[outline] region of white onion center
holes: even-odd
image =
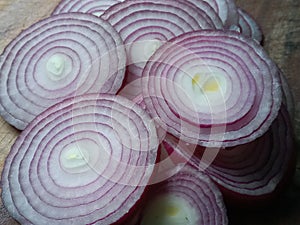
[[[151,225],[155,224],[172,225],[198,225],[199,217],[193,208],[186,200],[181,197],[175,195],[169,194],[165,194],[155,198],[147,207],[141,225]]]
[[[55,81],[60,80],[67,76],[71,71],[72,67],[71,65],[71,61],[66,55],[59,53],[55,53],[49,58],[46,64],[46,68],[47,74],[50,79]]]
[[[183,72],[178,78],[176,82],[178,87],[183,90],[179,91],[183,93],[183,100],[188,97],[189,101],[182,101],[185,102],[189,102],[191,108],[199,112],[208,112],[215,106],[224,105],[226,100],[226,94],[228,90],[229,83],[225,76],[221,72],[221,71],[204,68],[199,67],[195,67]]]
[[[95,172],[100,173],[104,170],[107,165],[108,160],[107,159],[109,157],[108,153],[103,150],[98,144],[89,140],[81,140],[74,143],[67,145],[62,151],[60,157],[60,162],[62,169],[69,173],[82,173],[86,172],[90,170],[94,170]],[[106,160],[103,160],[104,157]]]
[[[130,55],[131,63],[135,64],[136,63],[141,63],[146,64],[146,63],[150,58],[163,43],[163,42],[157,39],[152,39],[154,40],[149,40],[137,41],[132,43],[128,45],[130,48]]]

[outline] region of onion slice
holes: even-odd
[[[256,40],[259,44],[260,43],[263,41],[263,36],[262,31],[260,27],[253,17],[244,10],[240,8],[238,8],[239,20],[239,24],[240,32],[247,37],[249,37]]]
[[[201,9],[193,4],[189,1],[184,1],[166,0],[162,1],[158,0],[138,0],[134,1],[125,1],[115,5],[106,10],[102,17],[104,19],[111,23],[121,36],[126,46],[128,69],[128,80],[131,81],[140,77],[143,69],[150,56],[163,44],[172,38],[187,32],[202,29],[208,29],[222,28],[222,23],[216,14],[205,4],[206,8]],[[205,12],[209,9],[210,14]]]
[[[52,14],[53,15],[64,13],[73,12],[79,12],[92,14],[99,17],[103,14],[105,10],[106,10],[111,6],[123,1],[125,0],[74,0],[62,0],[59,4],[55,9]]]
[[[1,72],[0,81],[0,113],[6,121],[21,130],[36,116],[50,106],[66,98],[76,95],[80,95],[86,93],[110,93],[115,94],[121,86],[123,80],[126,61],[126,57],[122,39],[116,31],[108,22],[94,16],[88,14],[76,13],[69,13],[52,16],[38,22],[22,32],[6,48],[0,59],[0,68]]]
[[[177,174],[165,181],[153,187],[153,192],[151,192],[151,196],[141,213],[140,225],[151,225],[156,224],[173,225],[177,224],[184,225],[196,225],[200,224],[211,225],[224,225],[228,223],[226,212],[221,193],[208,176],[194,168],[187,165],[180,170]]]
[[[105,225],[113,224],[123,218],[138,201],[142,196],[152,174],[157,155],[157,148],[158,144],[155,126],[147,113],[131,101],[119,96],[107,95],[89,94],[68,99],[48,109],[38,116],[20,135],[13,146],[6,160],[2,176],[2,196],[3,202],[10,214],[22,224],[98,224]]]
[[[239,145],[256,139],[267,131],[277,115],[281,104],[281,90],[279,78],[279,72],[275,64],[264,51],[262,47],[252,40],[244,37],[240,33],[228,31],[203,30],[185,34],[171,40],[160,48],[150,59],[143,72],[142,86],[144,99],[147,109],[153,118],[156,118],[158,124],[163,127],[167,127],[167,131],[180,139],[189,143],[210,147],[226,147]]]
[[[216,182],[223,194],[226,201],[234,204],[257,203],[257,201],[268,201],[273,199],[285,188],[287,183],[290,179],[295,167],[295,156],[296,152],[294,135],[292,126],[289,115],[284,105],[282,105],[279,115],[270,128],[263,136],[249,143],[229,148],[218,149],[217,154],[212,154],[214,150],[210,148],[206,148],[199,146],[195,148],[187,147],[182,144],[178,144],[175,139],[169,136],[166,138],[165,142],[169,147],[167,152],[172,158],[173,163],[188,163],[201,170],[205,170],[205,173],[209,175],[212,180]],[[208,159],[211,154],[214,158]]]
[[[207,171],[211,178],[221,186],[226,197],[232,201],[238,201],[271,198],[277,195],[286,184],[286,181],[290,178],[295,166],[295,159],[296,151],[293,130],[288,112],[283,106],[277,119],[275,120],[270,129],[264,136],[250,143],[230,149],[221,150],[215,161]]]
[[[237,7],[234,0],[205,0],[207,3],[211,5],[218,14],[221,19],[223,23],[225,28],[229,28],[237,26],[238,24],[239,17]]]

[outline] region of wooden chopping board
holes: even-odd
[[[300,42],[300,0],[237,0],[237,4],[246,10],[255,17],[261,26],[265,36],[265,49],[284,72],[288,79],[295,97],[296,110],[295,127],[298,133],[297,138],[299,142],[300,138]],[[59,0],[0,0],[0,52],[2,52],[5,46],[23,29],[42,18],[49,16],[54,8],[58,4]],[[239,210],[230,210],[230,225],[295,225],[300,224],[300,217],[298,214],[300,211],[300,188],[294,185],[282,198],[279,204],[268,209],[257,212],[247,212]],[[0,172],[1,174],[5,158],[18,133],[15,129],[10,126],[0,118]],[[0,201],[0,225],[10,225],[17,224],[6,212]]]

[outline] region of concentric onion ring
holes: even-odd
[[[6,161],[2,176],[2,196],[4,204],[12,216],[23,224],[95,224],[108,225],[120,220],[133,206],[140,198],[151,176],[156,159],[158,142],[155,127],[147,113],[132,102],[120,96],[89,94],[65,100],[42,113],[23,131],[13,146]]]
[[[57,15],[45,19],[38,22],[22,32],[19,36],[8,45],[1,57],[0,62],[1,77],[0,84],[0,112],[5,120],[17,128],[22,130],[33,118],[48,107],[68,97],[85,93],[116,93],[123,82],[126,59],[125,52],[121,38],[112,26],[106,21],[91,15],[79,13],[71,13]]]
[[[185,146],[183,143],[179,144],[178,141],[170,136],[167,137],[164,144],[169,148],[166,148],[168,155],[173,158],[173,163],[188,163],[201,170],[205,169],[205,173],[218,185],[223,193],[226,200],[232,203],[243,203],[256,202],[256,200],[267,200],[273,199],[276,195],[282,191],[290,177],[295,167],[295,158],[296,150],[293,130],[289,115],[283,104],[278,116],[266,134],[251,142],[230,148],[226,148],[218,149],[217,154],[212,153],[214,150],[210,148],[206,148],[199,146],[195,148]],[[210,159],[211,155],[214,158]]]
[[[234,0],[205,0],[207,3],[211,5],[218,14],[221,19],[223,23],[226,28],[231,28],[229,27],[234,26],[238,25],[238,14],[237,7]]]
[[[247,37],[253,38],[254,39],[259,43],[261,43],[263,39],[263,36],[261,28],[259,26],[253,17],[250,15],[244,10],[240,8],[238,8],[239,20],[239,25],[241,33]]]
[[[138,0],[134,1],[125,1],[115,5],[106,10],[102,17],[104,19],[111,23],[121,36],[126,46],[128,61],[128,76],[134,78],[126,78],[131,81],[141,76],[145,64],[153,53],[163,44],[172,38],[184,33],[195,30],[204,29],[204,28],[209,29],[222,28],[222,23],[216,13],[207,5],[205,9],[201,9],[192,4],[193,1],[183,1],[167,0],[163,1],[157,0]],[[210,9],[210,14],[205,13],[207,9]]]
[[[105,10],[109,8],[109,7],[125,0],[74,0],[62,0],[59,4],[55,9],[52,14],[53,15],[70,12],[76,12],[89,13],[99,17],[103,14]]]
[[[208,176],[194,168],[188,165],[186,165],[176,174],[167,180],[153,187],[153,192],[151,192],[151,197],[142,212],[140,225],[145,225],[162,224],[166,225],[181,224],[194,224],[217,225],[224,225],[228,223],[225,206],[220,192]]]
[[[278,116],[267,133],[253,142],[230,149],[224,149],[220,151],[214,162],[207,170],[207,172],[212,179],[223,189],[226,197],[232,201],[242,201],[242,199],[257,198],[263,198],[263,196],[270,196],[278,193],[288,179],[290,178],[295,166],[295,153],[296,155],[293,130],[289,116],[284,106],[283,106]]]
[[[281,104],[281,92],[278,68],[267,55],[260,45],[250,39],[242,37],[238,32],[209,31],[198,31],[185,34],[173,39],[167,44],[161,47],[150,59],[143,72],[143,96],[147,109],[153,118],[157,118],[157,122],[163,127],[167,127],[169,132],[178,138],[190,143],[211,147],[229,147],[252,141],[266,132],[277,115]]]

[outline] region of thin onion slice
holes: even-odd
[[[240,32],[247,37],[253,38],[254,39],[259,43],[261,43],[263,40],[263,36],[262,31],[260,27],[257,23],[253,17],[244,10],[240,8],[238,8],[239,20],[239,24]]]
[[[124,217],[141,197],[152,174],[157,155],[157,142],[156,129],[151,119],[145,111],[132,102],[120,96],[89,94],[68,99],[50,108],[38,116],[20,135],[13,146],[6,160],[2,176],[2,196],[3,202],[10,214],[22,224],[96,224],[107,225],[115,223]]]
[[[167,180],[153,187],[152,188],[151,196],[141,213],[140,225],[151,225],[156,224],[173,225],[177,224],[184,225],[196,225],[200,224],[211,225],[224,225],[228,223],[225,207],[221,193],[208,176],[194,168],[187,165],[176,174]]]
[[[187,32],[202,29],[209,29],[222,28],[222,23],[218,17],[218,15],[205,3],[205,8],[201,9],[199,4],[197,8],[192,2],[194,1],[183,1],[167,0],[163,1],[157,0],[137,0],[135,1],[125,1],[115,5],[106,10],[102,17],[104,19],[111,23],[121,36],[126,46],[126,50],[128,59],[128,72],[129,80],[133,80],[140,77],[145,64],[153,53],[163,44],[172,38]],[[209,9],[209,13],[205,12]]]
[[[76,13],[70,13],[52,16],[38,22],[22,32],[6,48],[0,59],[0,68],[1,72],[0,81],[0,113],[6,121],[21,130],[37,115],[50,106],[66,98],[76,95],[80,95],[86,93],[116,93],[121,86],[123,80],[126,61],[126,56],[122,40],[118,33],[108,22],[94,16],[88,14]]]
[[[79,12],[92,14],[99,17],[103,14],[105,10],[106,10],[111,6],[123,1],[125,0],[74,0],[62,0],[59,4],[54,10],[52,14],[53,15],[70,12]]]
[[[167,131],[184,141],[209,147],[225,147],[234,146],[249,142],[264,134],[277,116],[281,103],[281,90],[279,78],[279,72],[275,64],[264,51],[262,47],[252,40],[244,37],[240,33],[228,31],[203,30],[185,34],[171,40],[157,51],[150,59],[143,72],[142,87],[144,102],[151,116],[163,127],[167,127]]]
[[[273,123],[268,132],[261,137],[249,143],[229,148],[219,149],[212,160],[208,160],[213,149],[199,146],[193,149],[180,144],[170,137],[167,137],[165,141],[168,147],[166,152],[173,157],[173,163],[188,163],[199,169],[204,170],[210,177],[218,185],[222,192],[226,201],[232,203],[237,204],[272,200],[286,187],[295,167],[295,156],[296,152],[294,134],[289,115],[284,105],[282,105],[280,112],[277,118]]]
[[[243,200],[271,198],[278,194],[291,176],[292,172],[295,167],[295,153],[296,155],[293,130],[288,112],[283,106],[279,115],[272,125],[269,131],[262,137],[250,143],[231,149],[227,149],[221,150],[215,161],[207,171],[211,178],[221,186],[227,198],[240,202]]]
[[[239,17],[237,7],[234,0],[205,0],[207,3],[211,5],[218,14],[222,21],[224,25],[224,27],[229,28],[239,25],[238,24]]]

